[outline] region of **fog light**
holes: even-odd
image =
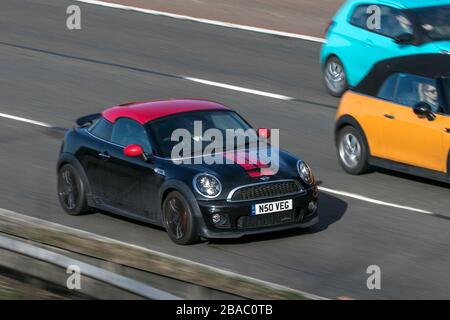
[[[213,214],[212,216],[212,220],[214,224],[217,224],[221,219],[221,218],[220,214]]]
[[[315,201],[311,201],[310,203],[309,201],[308,208],[309,213],[314,213],[317,209],[317,203]]]

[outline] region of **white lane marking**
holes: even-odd
[[[412,211],[429,215],[435,215],[432,212],[424,210],[406,206],[399,205],[374,199],[363,196],[356,194],[343,191],[335,190],[327,188],[321,187],[319,187],[319,190],[329,193],[339,195],[356,199],[363,201],[372,203],[380,205],[386,206]]]
[[[11,115],[2,113],[0,113],[0,117],[6,118],[18,121],[32,124],[44,127],[49,127],[47,128],[53,127],[52,125],[42,122],[29,119]]]
[[[352,198],[371,203],[386,206],[407,210],[430,215],[435,215],[432,212],[424,210],[406,206],[399,205],[395,204],[374,199],[360,195],[343,191],[336,190],[323,187],[319,187],[319,190],[330,193],[343,196]],[[52,125],[37,121],[24,118],[2,113],[0,113],[0,117],[2,117],[14,120],[32,124],[50,128],[54,127]],[[234,90],[248,92],[243,90],[255,91],[248,89],[241,90],[244,88],[235,87],[239,89],[231,89]],[[213,85],[220,86],[225,86],[219,83],[219,85],[213,82],[212,86]],[[202,83],[206,80],[196,79],[201,81],[196,81]],[[259,92],[263,95],[267,96],[267,93]],[[284,100],[288,100],[292,98],[287,97],[283,97],[288,99],[282,99]],[[195,79],[194,77],[189,79]]]
[[[262,91],[241,87],[227,84],[201,79],[190,77],[182,77],[183,79],[203,84],[213,86],[219,87],[231,90],[243,92],[272,98],[289,101],[294,100],[294,98],[277,94]]]
[[[147,9],[142,8],[111,3],[103,1],[91,0],[73,0],[73,1],[96,5],[112,8],[143,13],[154,15],[158,15],[177,19],[197,22],[206,24],[249,31],[273,35],[304,40],[313,42],[324,43],[325,39],[317,37],[306,35],[286,32],[263,28],[254,27],[246,25],[243,25],[207,19],[198,18],[190,16],[182,15],[166,12]]]

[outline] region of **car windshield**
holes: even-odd
[[[188,133],[192,151],[187,154],[183,152],[183,156],[188,156],[197,155],[194,152],[194,144],[201,142],[201,153],[206,147],[211,144],[211,139],[204,135],[208,129],[217,129],[217,131],[209,131],[216,137],[219,132],[224,139],[222,142],[223,148],[214,151],[220,152],[227,149],[225,141],[227,130],[233,130],[237,136],[244,138],[244,140],[237,139],[236,141],[244,141],[244,146],[257,141],[256,136],[245,135],[244,132],[252,127],[236,113],[231,111],[198,111],[196,112],[189,112],[170,116],[155,120],[150,122],[146,125],[155,141],[159,154],[167,158],[171,158],[174,147],[184,140],[184,135]],[[233,142],[235,147],[241,147],[238,142]],[[241,133],[236,130],[242,129]],[[179,138],[182,133],[183,138]]]
[[[450,5],[445,6],[438,6],[422,8],[413,10],[413,14],[414,13],[424,33],[431,39],[436,41],[443,40],[450,40]]]

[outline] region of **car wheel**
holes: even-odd
[[[346,75],[345,70],[341,61],[336,57],[332,55],[327,61],[324,67],[323,73],[323,77],[325,85],[329,93],[333,96],[337,97],[341,97],[348,88],[347,78]]]
[[[176,191],[173,191],[168,194],[163,203],[162,209],[164,225],[171,240],[178,244],[185,245],[194,243],[198,241],[199,237],[196,231],[194,219],[191,207],[188,202],[182,194]]]
[[[88,213],[90,209],[87,203],[87,199],[84,184],[79,174],[75,168],[69,164],[64,164],[58,172],[58,183],[57,187],[58,193],[58,197],[61,205],[66,212],[71,215],[79,215]]]
[[[347,126],[342,129],[338,132],[337,151],[339,160],[341,165],[346,172],[351,174],[358,175],[367,172],[369,169],[368,159],[369,155],[369,150],[363,138],[361,133],[353,127]]]

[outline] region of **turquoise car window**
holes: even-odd
[[[394,101],[396,89],[397,89],[398,78],[398,74],[391,74],[385,81],[381,87],[379,91],[377,96],[382,99],[390,101]]]
[[[368,6],[366,5],[362,5],[364,6],[358,6],[353,13],[350,19],[350,23],[354,25],[362,28],[367,29],[367,20],[369,16],[367,13]]]
[[[405,33],[413,34],[413,26],[410,20],[400,11],[396,9],[384,6],[381,9],[381,25],[380,23],[381,28],[378,32],[384,35],[392,38]]]
[[[436,41],[443,40],[450,40],[450,4],[445,6],[437,6],[417,9],[413,10],[424,33],[431,39]]]
[[[389,37],[393,38],[401,34],[408,33],[413,34],[413,26],[410,20],[400,10],[386,6],[379,6],[381,12],[380,21],[380,29],[370,29],[367,22],[369,18],[373,14],[367,12],[369,7],[368,5],[361,5],[356,8],[353,13],[350,19],[350,23],[358,27]]]

